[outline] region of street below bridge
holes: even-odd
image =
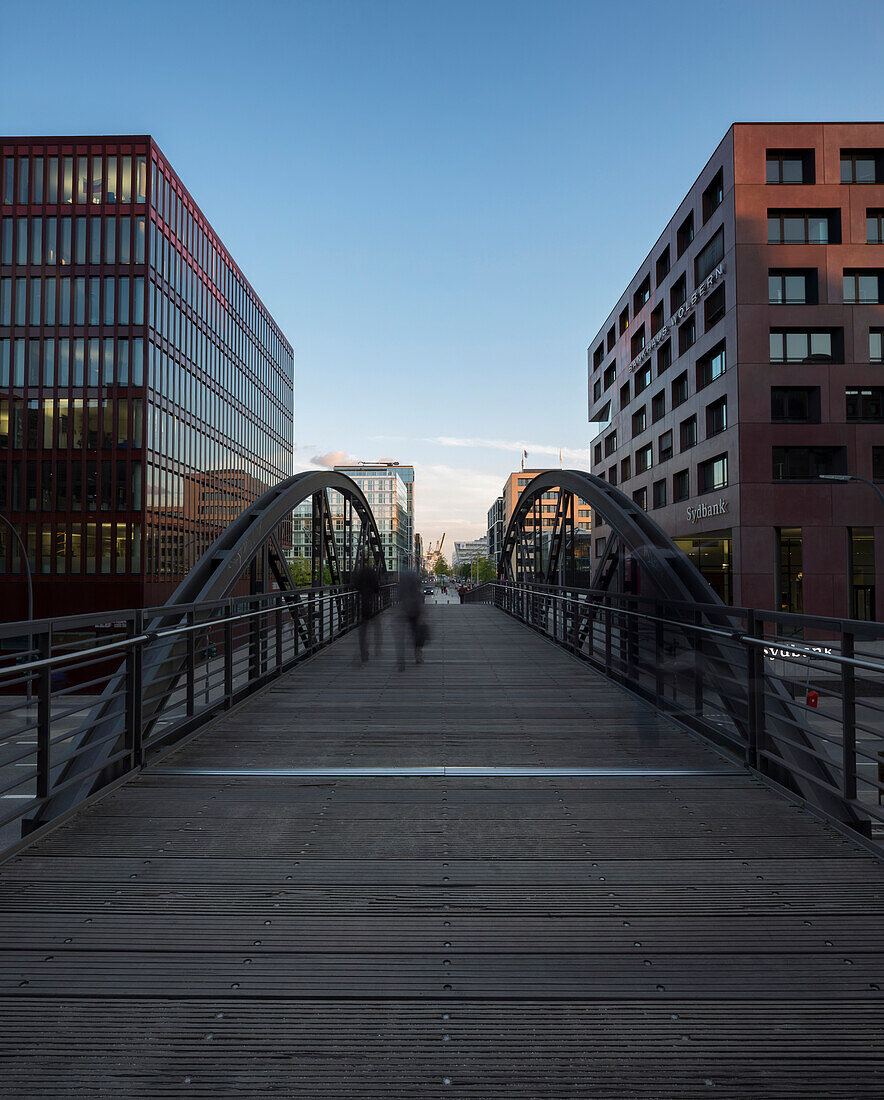
[[[0,1033],[5,1097],[127,1096],[472,1097],[881,1096],[884,1092],[884,869],[876,858],[638,699],[495,607],[453,602],[427,607],[430,636],[423,664],[396,668],[396,609],[381,615],[381,649],[361,666],[355,633],[337,641],[251,697],[0,867]]]

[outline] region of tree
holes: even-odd
[[[292,555],[288,560],[289,568],[296,585],[300,587],[312,587],[312,563],[311,559],[298,555]],[[322,584],[331,585],[331,573],[328,565],[324,563]]]
[[[449,575],[450,571],[450,568],[445,558],[440,554],[437,559],[433,569],[434,574],[440,577]]]
[[[497,569],[495,563],[484,556],[480,556],[477,561],[477,572],[478,582],[481,583],[496,580],[497,576]]]

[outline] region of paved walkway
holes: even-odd
[[[381,656],[359,667],[354,636],[330,648],[0,869],[0,1061],[4,1097],[110,1096],[485,1097],[881,1096],[884,1092],[884,867],[526,628],[487,606],[430,607],[432,638],[424,664],[397,672],[388,614]]]

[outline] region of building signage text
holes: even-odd
[[[629,364],[627,369],[628,373],[633,373],[671,333],[693,310],[702,298],[706,296],[722,277],[725,271],[725,265],[722,261],[712,272],[695,290],[691,296],[669,319],[653,338]]]
[[[718,502],[709,504],[705,503],[692,507],[689,505],[686,509],[688,521],[692,524],[696,524],[699,520],[712,516],[723,515],[729,513],[729,502],[723,498],[719,498]]]

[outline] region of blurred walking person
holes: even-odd
[[[358,629],[359,651],[360,661],[364,664],[369,658],[369,636],[370,623],[374,638],[374,647],[376,657],[381,651],[381,628],[379,614],[379,603],[380,585],[377,571],[371,562],[360,566],[353,578],[353,582],[359,597],[360,616]]]
[[[399,586],[399,629],[397,633],[398,665],[401,672],[405,667],[405,653],[407,642],[411,643],[414,653],[415,663],[420,664],[423,660],[423,647],[428,640],[429,635],[424,614],[424,597],[422,587],[417,574],[413,571],[407,570],[400,575]]]

